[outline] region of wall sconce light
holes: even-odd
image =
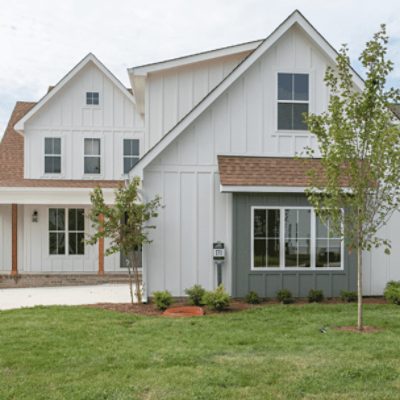
[[[32,221],[33,223],[37,223],[38,221],[38,219],[39,215],[37,210],[34,210],[32,216]]]

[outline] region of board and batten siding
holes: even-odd
[[[206,61],[186,66],[178,67],[163,72],[155,73],[150,73],[147,78],[145,102],[146,126],[146,141],[145,146],[146,150],[150,148],[183,117],[202,99],[214,88],[250,53],[248,52],[243,52],[238,54],[222,57],[210,61]]]
[[[84,146],[84,138],[101,138],[101,174],[95,176],[95,179],[118,180],[123,176],[123,138],[137,138],[141,143],[141,154],[143,154],[144,121],[136,110],[135,106],[106,75],[90,62],[74,77],[35,115],[26,123],[24,135],[25,150],[24,171],[25,178],[34,179],[44,179],[52,177],[44,174],[44,137],[60,137],[62,142],[62,174],[53,176],[59,179],[86,179],[83,166]],[[86,105],[86,92],[99,92],[100,105]]]
[[[11,241],[11,205],[0,205],[0,273],[10,273],[11,267],[11,255],[12,251],[11,246],[12,246]]]
[[[22,223],[21,232],[23,235],[25,245],[23,255],[19,260],[19,271],[29,273],[96,273],[98,270],[98,245],[89,245],[85,244],[85,255],[49,255],[48,215],[49,206],[28,205],[24,205],[22,211],[19,215],[19,219]],[[126,269],[120,269],[120,257],[118,253],[105,257],[105,272],[109,272],[126,271]],[[57,208],[85,208],[85,232],[89,233],[93,232],[90,221],[87,215],[88,211],[88,207],[80,206],[76,205],[72,206],[55,205],[50,207]],[[32,215],[35,210],[38,212],[38,222],[32,222]],[[108,241],[105,241],[105,248],[107,248]]]
[[[385,254],[383,247],[377,249],[373,248],[370,252],[363,252],[363,289],[365,295],[382,295],[387,282],[391,280],[395,280],[400,281],[400,213],[396,211],[386,225],[382,228],[378,235],[380,237],[391,240],[391,254],[389,255]]]
[[[143,188],[149,199],[156,194],[160,195],[165,206],[155,223],[157,227],[153,234],[153,242],[145,248],[143,260],[147,276],[147,287],[149,295],[155,290],[168,289],[175,295],[184,295],[184,289],[198,282],[208,289],[216,287],[216,273],[212,258],[212,242],[220,240],[226,244],[226,260],[223,271],[223,283],[231,293],[232,243],[232,195],[220,192],[217,158],[218,154],[234,154],[272,156],[292,156],[307,146],[316,146],[315,138],[307,132],[276,132],[276,90],[278,72],[306,72],[310,74],[310,110],[314,112],[322,111],[327,103],[327,93],[323,81],[327,61],[297,27],[290,30],[240,78],[151,163],[143,170]]]
[[[310,289],[321,289],[326,297],[339,297],[341,290],[356,290],[356,262],[355,253],[351,255],[344,249],[344,270],[320,270],[298,271],[294,268],[280,271],[251,270],[251,207],[256,206],[281,207],[309,207],[310,205],[304,194],[256,194],[234,193],[233,198],[233,269],[232,278],[233,286],[232,295],[238,297],[243,297],[251,291],[256,291],[261,297],[276,297],[277,290],[284,289],[289,289],[295,297],[306,297]]]

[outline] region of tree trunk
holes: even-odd
[[[357,277],[358,299],[358,309],[357,328],[360,332],[364,329],[363,322],[363,300],[362,293],[363,295],[362,288],[362,253],[361,246],[358,246],[357,251]]]
[[[138,256],[138,251],[134,250],[130,252],[130,261],[132,266],[133,274],[133,283],[135,287],[135,293],[138,304],[142,304],[142,283],[139,269]]]
[[[130,294],[131,302],[132,306],[134,304],[133,287],[132,273],[131,268],[131,260],[129,260],[127,264],[128,269],[129,283]]]

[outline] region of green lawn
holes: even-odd
[[[381,333],[361,334],[338,331],[328,328],[327,334],[321,334],[319,328],[323,326],[348,325],[354,323],[356,308],[354,304],[332,305],[316,305],[299,306],[272,305],[241,312],[190,319],[168,319],[161,317],[141,317],[97,309],[73,307],[52,307],[0,312],[0,399],[32,400],[37,399],[172,399],[252,399],[400,399],[400,307],[388,305],[366,305],[365,317],[368,324],[382,328]]]

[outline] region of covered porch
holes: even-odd
[[[54,285],[103,283],[111,280],[126,279],[126,266],[118,253],[105,258],[106,241],[101,238],[95,247],[83,243],[83,239],[89,233],[93,231],[88,215],[90,208],[90,194],[91,188],[0,188],[0,276],[0,286],[12,287],[17,280],[21,286],[43,286]],[[106,202],[113,203],[113,188],[103,188]],[[10,277],[16,278],[10,281]]]

